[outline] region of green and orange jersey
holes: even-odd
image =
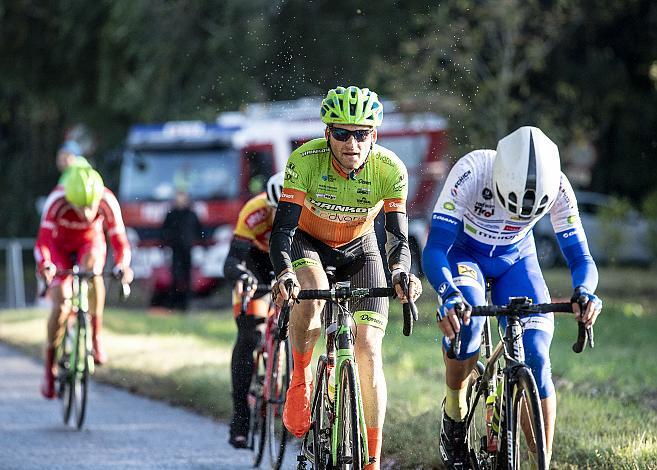
[[[262,251],[269,252],[269,239],[271,232],[275,210],[267,201],[266,193],[262,193],[253,197],[244,205],[240,211],[234,233],[235,236],[249,241]]]
[[[286,166],[284,187],[280,200],[300,205],[302,210],[299,220],[299,228],[313,237],[332,247],[339,247],[373,230],[373,220],[382,208],[387,212],[406,212],[407,184],[408,177],[406,167],[394,152],[378,145],[374,144],[365,165],[351,178],[337,166],[325,139],[320,138],[309,141],[294,151],[289,158]]]

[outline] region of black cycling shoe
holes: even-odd
[[[443,404],[442,419],[442,425],[440,437],[440,451],[442,459],[447,468],[457,470],[465,470],[471,468],[470,464],[467,437],[467,430],[465,421],[454,421],[445,413]]]

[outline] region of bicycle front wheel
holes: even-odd
[[[332,405],[327,397],[327,387],[328,375],[327,358],[323,354],[318,360],[316,373],[315,390],[313,397],[311,413],[312,421],[310,432],[304,438],[302,445],[302,452],[306,459],[311,461],[313,470],[325,470],[330,467],[329,461],[331,457],[329,436],[330,432],[332,409]],[[297,468],[303,468],[301,465]]]
[[[75,364],[71,364],[71,375],[72,379],[71,384],[73,389],[72,396],[76,419],[76,425],[79,430],[83,427],[86,412],[89,376],[89,363],[91,356],[91,352],[87,346],[87,327],[78,320],[75,347]]]
[[[524,366],[516,370],[516,382],[512,385],[510,394],[507,400],[507,411],[511,405],[506,421],[507,428],[512,432],[506,434],[509,438],[506,443],[507,459],[507,468],[514,470],[522,468],[529,468],[530,457],[529,452],[533,453],[536,457],[538,469],[547,469],[545,433],[541,404],[535,380],[531,371],[528,367]]]
[[[288,339],[283,341],[276,339],[273,343],[270,366],[271,374],[268,381],[268,393],[266,421],[267,425],[267,438],[271,469],[279,470],[282,464],[289,434],[282,421],[283,409],[287,392],[289,386],[292,366],[292,358]]]
[[[361,432],[360,407],[360,399],[358,395],[356,370],[353,361],[348,359],[341,364],[339,383],[339,396],[338,435],[337,449],[337,468],[347,470],[361,470],[365,465],[363,459],[366,454]]]
[[[77,361],[77,351],[73,349],[77,341],[77,329],[70,326],[67,322],[61,346],[62,353],[58,365],[58,395],[62,402],[62,412],[64,425],[68,425],[74,405],[75,399],[75,382],[74,373],[75,369],[74,365]]]
[[[264,400],[264,381],[266,370],[266,361],[264,353],[259,350],[256,355],[254,365],[251,381],[247,398],[250,413],[249,430],[249,448],[254,451],[254,456],[253,461],[254,467],[258,467],[262,460],[264,453],[266,438],[267,427],[266,418],[266,404]]]
[[[466,397],[468,405],[468,442],[470,458],[475,469],[490,467],[490,455],[488,451],[488,442],[486,424],[486,384],[482,384],[482,377],[484,370],[484,365],[479,361],[470,376],[468,384]]]

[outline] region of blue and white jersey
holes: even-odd
[[[462,222],[462,230],[458,237],[459,241],[491,256],[503,254],[513,245],[518,243],[529,234],[541,216],[531,219],[522,219],[510,215],[497,201],[493,193],[493,164],[495,157],[495,150],[476,150],[466,155],[455,164],[447,179],[433,211],[433,223],[458,225]],[[553,227],[560,239],[585,239],[573,190],[566,176],[562,173],[558,196],[548,209]]]
[[[548,213],[560,246],[569,263],[573,277],[574,286],[588,286],[592,293],[597,284],[597,273],[594,282],[589,274],[590,268],[584,265],[592,264],[584,231],[581,222],[573,189],[566,176],[562,172],[559,191],[556,198],[543,214],[531,219],[521,219],[507,212],[494,196],[493,165],[497,153],[493,150],[476,150],[461,158],[453,167],[448,176],[433,211],[430,236],[423,256],[425,272],[434,287],[444,299],[457,290],[450,276],[446,255],[452,245],[468,251],[472,251],[483,257],[492,258],[503,256],[512,252],[535,253],[535,246],[533,242],[532,229],[539,219]]]

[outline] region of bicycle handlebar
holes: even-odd
[[[335,301],[376,297],[391,297],[396,295],[395,289],[388,287],[363,288],[347,287],[339,287],[332,289],[313,289],[301,290],[296,297],[296,301],[305,300],[322,300]],[[418,319],[417,309],[415,305],[407,294],[408,301],[410,302],[403,304],[404,318],[404,327],[403,331],[404,335],[409,336],[412,332],[412,322]],[[287,337],[289,316],[291,305],[289,300],[281,309],[278,321],[279,338],[283,340]],[[292,281],[287,281],[285,285],[287,291],[290,292],[292,288]],[[406,279],[406,287],[402,287],[408,294],[408,279]]]
[[[272,285],[270,284],[260,284],[253,282],[245,282],[243,285],[243,290],[241,300],[240,315],[246,315],[247,311],[247,306],[252,297],[259,292],[261,293],[271,291]],[[252,292],[252,295],[245,295],[251,292]]]
[[[573,309],[572,304],[567,302],[538,304],[534,305],[530,304],[527,298],[519,297],[521,298],[512,298],[510,304],[502,306],[493,305],[485,306],[477,306],[471,308],[471,316],[505,316],[514,315],[521,316],[539,313],[573,313]],[[584,323],[578,322],[578,340],[573,344],[572,348],[575,353],[581,353],[587,344],[590,348],[594,347],[594,337],[592,328],[585,328]],[[450,347],[447,353],[448,358],[453,359],[460,354],[461,338],[461,334],[459,331],[451,342]],[[465,310],[464,309],[457,312],[460,319]]]
[[[280,311],[278,319],[278,338],[282,341],[286,340],[288,335],[289,317],[290,312],[292,299],[289,299],[283,306]],[[285,281],[285,288],[289,295],[294,285],[292,279]]]
[[[338,287],[340,288],[322,290],[318,289],[301,290],[296,298],[299,300],[333,300],[337,301],[342,300],[348,300],[356,298],[377,297],[389,297],[394,295],[395,293],[394,289],[386,287],[384,288],[366,288]]]
[[[402,304],[404,322],[403,329],[403,333],[406,337],[412,335],[413,323],[418,320],[418,312],[415,304],[409,294],[409,276],[405,273],[401,273],[400,282],[402,290],[408,301]]]
[[[116,280],[120,280],[122,276],[122,272],[105,271],[101,273],[95,273],[92,271],[86,271],[72,268],[74,269],[57,269],[54,276],[65,276],[74,275],[81,279],[91,280],[96,277],[111,278]],[[130,284],[121,282],[120,298],[124,301],[130,296],[131,292]],[[45,297],[46,292],[51,283],[46,282],[44,275],[39,274],[39,278],[43,279],[44,283],[41,289],[39,289],[38,296],[42,298]]]

